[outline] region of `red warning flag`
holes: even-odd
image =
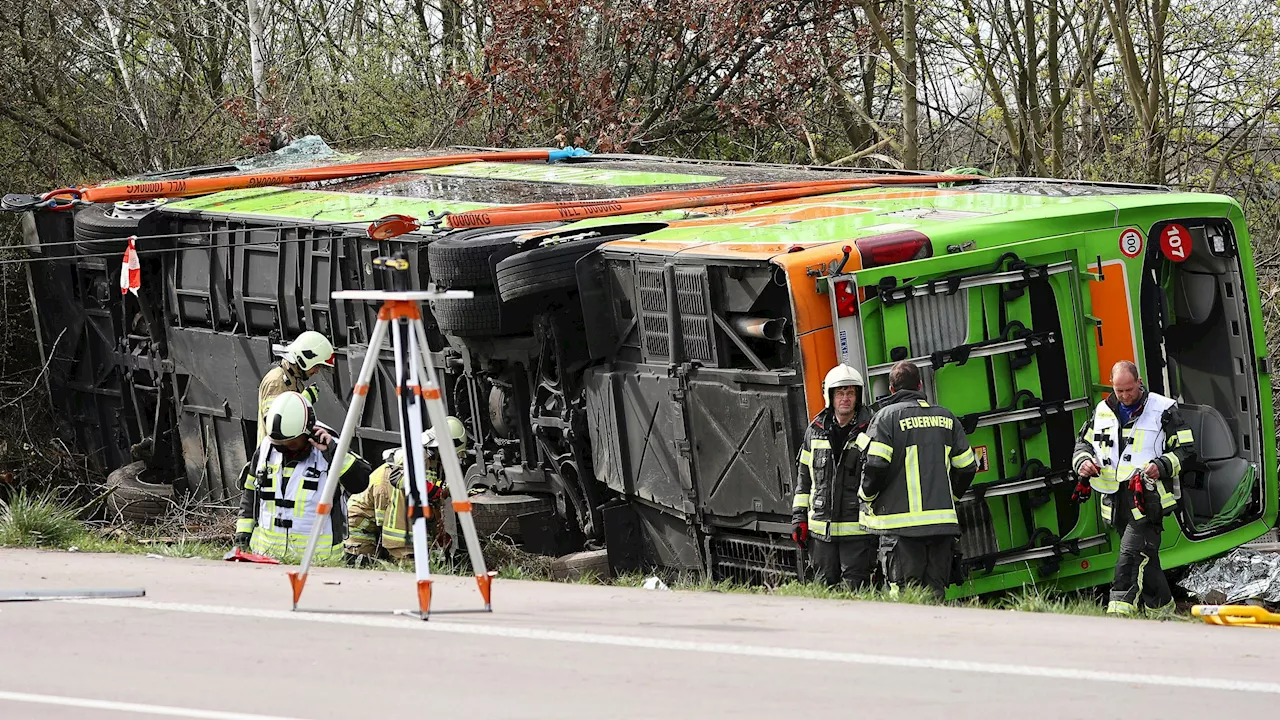
[[[140,265],[135,244],[136,236],[129,236],[128,241],[128,246],[124,254],[120,278],[120,286],[122,295],[131,292],[136,296],[140,287]]]

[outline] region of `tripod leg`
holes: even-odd
[[[429,511],[429,502],[425,485],[426,476],[424,450],[421,440],[422,432],[422,392],[417,362],[417,337],[411,328],[409,318],[397,317],[393,342],[397,376],[402,446],[405,459],[405,483],[404,492],[408,495],[412,521],[412,535],[419,604],[422,619],[428,619],[431,595],[430,550],[426,535],[426,515]]]
[[[485,565],[477,533],[472,516],[464,478],[456,453],[452,451],[452,441],[447,439],[447,409],[441,387],[429,358],[425,332],[420,320],[415,320],[414,325],[420,351],[417,360],[427,380],[423,390],[432,425],[440,433],[444,433],[445,437],[440,439],[440,457],[451,499],[465,538],[471,562],[486,609],[491,611],[491,585],[494,574],[488,572]]]
[[[353,390],[352,400],[345,418],[332,463],[324,483],[318,510],[321,515],[329,514],[339,481],[342,463],[350,447],[355,431],[358,426],[368,391],[368,386],[377,363],[377,359],[388,329],[388,321],[381,312],[368,343],[368,350]],[[293,594],[293,609],[296,609],[301,596],[322,529],[322,523],[316,522],[313,526],[299,571],[289,573]]]

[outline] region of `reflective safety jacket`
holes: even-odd
[[[858,485],[861,479],[863,452],[856,444],[858,437],[865,431],[871,416],[870,410],[859,403],[838,462],[830,442],[831,430],[836,424],[834,412],[829,406],[815,418],[805,432],[799,457],[796,488],[793,500],[793,522],[807,521],[810,533],[822,539],[868,534],[859,523]]]
[[[315,523],[321,523],[321,538],[314,557],[321,559],[341,554],[341,544],[346,534],[345,504],[336,499],[329,513],[322,516],[318,511],[322,487],[332,462],[331,451],[322,453],[312,445],[310,453],[297,460],[287,459],[271,442],[263,442],[245,469],[240,514],[236,527],[236,533],[251,533],[250,551],[278,558],[302,556]],[[363,491],[368,485],[370,471],[368,463],[353,453],[348,453],[342,462],[340,480],[343,489],[351,493]]]
[[[399,559],[412,555],[411,526],[408,515],[408,502],[404,487],[404,476],[401,451],[397,451],[390,460],[373,471],[368,489],[352,496],[348,504],[351,533],[343,545],[348,553],[375,556],[379,546],[386,549],[391,557]],[[429,454],[427,462],[426,479],[430,485],[438,482],[435,466],[439,463]],[[433,502],[433,516],[440,517],[442,502]]]
[[[867,453],[859,496],[867,502],[861,519],[864,527],[879,534],[913,536],[958,535],[960,530],[954,502],[968,490],[977,469],[976,459],[959,420],[946,408],[930,405],[921,393],[914,391],[899,391],[882,401],[867,431],[858,441]]]
[[[1100,474],[1089,479],[1091,487],[1104,495],[1111,495],[1137,471],[1154,462],[1160,469],[1160,479],[1154,485],[1160,496],[1160,507],[1166,512],[1173,508],[1181,494],[1179,478],[1184,464],[1194,456],[1195,448],[1192,431],[1182,418],[1175,401],[1162,395],[1145,392],[1125,425],[1119,422],[1119,401],[1113,394],[1097,405],[1093,417],[1081,428],[1073,455],[1073,468],[1078,474],[1081,464],[1090,459],[1100,468]],[[1103,519],[1110,521],[1111,503],[1102,504]],[[1143,516],[1138,509],[1133,515],[1136,520]]]
[[[260,445],[265,438],[266,430],[265,416],[276,397],[285,391],[299,392],[314,406],[318,396],[318,388],[315,384],[308,386],[305,373],[292,364],[282,360],[265,375],[260,383],[258,399],[258,432],[257,441]]]

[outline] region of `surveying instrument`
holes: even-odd
[[[445,480],[466,544],[486,613],[491,611],[491,585],[496,573],[486,570],[461,468],[446,429],[448,414],[440,384],[431,361],[419,303],[440,298],[472,298],[471,291],[412,291],[410,264],[402,252],[392,256],[376,258],[372,263],[383,275],[388,290],[348,290],[333,292],[332,298],[380,303],[380,309],[353,392],[352,398],[323,488],[318,510],[321,515],[329,515],[339,483],[341,466],[359,424],[372,377],[389,331],[394,355],[397,399],[404,464],[404,486],[411,525],[419,613],[408,613],[427,621],[432,597],[429,542],[426,523],[431,511],[426,488],[425,449],[422,442],[424,408],[441,441],[438,454],[444,470]],[[297,610],[322,529],[322,523],[314,523],[299,570],[288,574],[293,593],[293,610]],[[387,216],[368,226],[370,238],[382,240],[419,229],[415,219],[403,216]]]

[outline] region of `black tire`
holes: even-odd
[[[150,522],[162,516],[171,508],[174,489],[172,485],[147,482],[141,477],[148,467],[144,461],[136,461],[117,469],[108,475],[106,482],[107,489],[110,493],[105,500],[113,520],[121,518],[137,522]]]
[[[508,302],[523,298],[577,289],[576,262],[604,243],[630,236],[618,234],[613,235],[588,235],[584,237],[562,241],[549,240],[550,243],[517,253],[497,263],[496,270],[497,289],[502,300]]]
[[[529,329],[529,315],[521,308],[503,306],[496,295],[491,291],[476,290],[473,299],[440,299],[431,302],[431,309],[442,334],[463,337],[477,337],[516,334]]]
[[[131,235],[143,235],[154,234],[156,226],[156,215],[154,211],[140,218],[117,216],[117,209],[114,203],[91,204],[76,212],[73,221],[77,253],[84,255],[100,255],[104,253],[122,253],[128,246],[127,238]]]
[[[428,245],[427,250],[429,272],[431,279],[437,286],[447,288],[487,288],[493,286],[493,264],[521,250],[515,241],[516,236],[535,230],[553,228],[555,224],[528,224],[511,226],[472,229],[450,234]]]
[[[490,492],[485,492],[471,497],[472,515],[479,538],[487,538],[499,533],[518,542],[521,538],[518,516],[548,509],[552,506],[547,499],[530,495],[518,494],[500,495]]]

